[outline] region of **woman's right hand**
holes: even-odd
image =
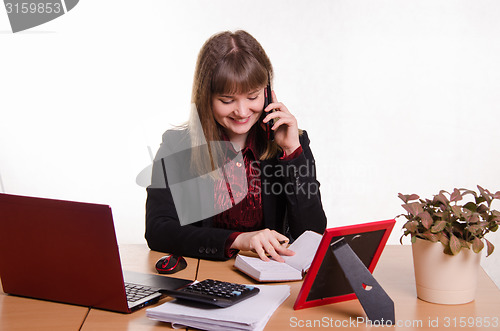
[[[244,232],[238,235],[231,246],[231,249],[236,249],[246,251],[253,251],[257,253],[262,260],[266,261],[270,260],[267,254],[268,254],[275,260],[279,262],[284,262],[284,259],[280,255],[290,256],[296,253],[287,248],[288,238],[285,236],[273,230],[266,229],[250,232]],[[280,245],[280,241],[284,243]]]

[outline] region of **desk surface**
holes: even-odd
[[[460,321],[468,323],[474,319],[474,325],[492,318],[500,319],[500,291],[482,269],[480,270],[476,300],[468,304],[452,306],[431,304],[417,299],[412,265],[411,246],[386,246],[373,275],[395,302],[397,322],[402,325],[390,330],[434,330],[438,329],[461,330],[474,330],[480,328],[460,327]],[[169,324],[151,321],[145,315],[145,309],[129,314],[122,314],[93,309],[89,313],[87,308],[11,296],[0,293],[0,330],[18,330],[22,329],[53,330],[79,329],[83,325],[82,330],[163,330],[171,328]],[[278,309],[273,315],[266,326],[266,330],[293,330],[302,326],[307,329],[320,328],[328,328],[338,326],[359,330],[372,330],[367,324],[352,325],[356,320],[365,316],[362,308],[357,300],[294,311],[293,306],[303,281],[287,282],[291,289],[291,295]],[[175,277],[200,280],[211,278],[242,283],[257,283],[233,267],[234,259],[222,262],[188,259],[188,268],[174,275]],[[154,274],[154,262],[164,254],[150,251],[145,245],[121,245],[120,250],[123,269]],[[495,330],[491,327],[481,330]],[[169,300],[161,299],[160,304]],[[434,326],[437,321],[440,328]]]
[[[142,309],[131,314],[120,314],[96,309],[92,309],[89,314],[81,330],[83,331],[96,330],[128,330],[132,331],[139,330],[149,330],[170,328],[168,324],[154,321],[146,317],[146,309]],[[154,266],[157,260],[166,254],[149,250],[146,245],[120,245],[120,253],[123,270],[127,270],[146,273],[156,273]],[[186,258],[188,265],[186,269],[175,273],[174,277],[195,280],[198,267],[199,259]],[[167,302],[171,298],[164,298],[159,303]]]
[[[88,309],[84,307],[49,302],[31,299],[4,295],[3,290],[0,294],[0,330],[4,330],[8,331],[13,330],[77,330],[85,319]]]
[[[476,300],[470,303],[461,305],[439,305],[430,303],[417,299],[413,269],[411,246],[387,245],[374,272],[374,276],[395,303],[396,322],[402,326],[390,330],[434,330],[438,327],[429,326],[430,321],[438,320],[440,329],[444,329],[445,323],[450,325],[449,330],[463,329],[472,330],[476,328],[453,328],[455,321],[459,327],[460,319],[480,318],[473,323],[485,322],[485,317],[498,319],[500,329],[500,291],[493,282],[481,268],[478,279],[478,286]],[[358,326],[351,323],[366,316],[358,300],[355,300],[294,311],[293,306],[300,290],[303,281],[288,282],[291,288],[291,294],[273,315],[266,326],[266,330],[277,330],[296,329],[300,326],[309,329],[315,324],[321,328],[340,326],[344,329],[370,330],[374,328],[363,323]],[[227,281],[258,284],[253,279],[241,273],[233,266],[234,261],[218,262],[201,260],[197,278],[201,280],[210,277]]]

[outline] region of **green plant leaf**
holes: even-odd
[[[403,204],[402,206],[408,213],[415,217],[420,213],[423,211],[421,204],[418,202],[411,202],[413,203]]]
[[[450,203],[449,202],[448,198],[442,193],[446,191],[441,191],[438,195],[434,196],[434,201],[437,201],[441,203],[446,206]]]
[[[462,200],[462,195],[460,191],[459,191],[456,187],[450,197],[450,201],[453,202],[459,201]]]
[[[480,220],[479,214],[477,212],[473,212],[470,216],[469,218],[468,216],[467,222],[470,223],[474,224],[479,222]]]
[[[460,191],[462,191],[462,196],[465,196],[463,195],[469,194],[474,196],[474,198],[477,198],[477,193],[475,191],[463,188],[461,188]]]
[[[447,235],[443,232],[441,232],[437,234],[438,238],[438,239],[443,245],[448,246],[449,244],[449,239]]]
[[[450,247],[449,245],[445,245],[443,251],[445,254],[449,255],[453,255],[452,250],[451,252]]]
[[[423,226],[427,229],[429,229],[433,223],[433,220],[430,214],[426,211],[422,212],[417,215],[420,219],[422,223]]]
[[[481,204],[477,207],[476,211],[481,214],[483,214],[487,212],[488,212],[489,209],[488,206],[484,205],[485,204]]]
[[[402,193],[398,193],[398,197],[406,204],[408,202],[407,195],[403,195]]]
[[[486,201],[486,199],[484,197],[480,196],[479,196],[475,198],[475,199],[476,204],[480,205],[479,204]]]
[[[409,202],[408,201],[416,200],[419,199],[419,196],[415,194],[403,195],[405,194],[399,193],[398,196],[405,204]]]
[[[483,195],[485,191],[485,189],[484,189],[479,185],[477,185],[477,187],[481,195]]]
[[[442,220],[440,221],[436,221],[432,227],[431,228],[431,232],[433,233],[437,233],[443,231],[446,226],[447,222]]]
[[[475,253],[479,253],[483,248],[484,247],[484,243],[480,239],[476,237],[472,242],[472,249]]]
[[[491,203],[491,197],[489,191],[482,188],[481,186],[477,185],[478,188],[480,192],[481,197],[488,203],[488,207]]]
[[[437,242],[439,238],[438,237],[437,235],[428,231],[424,233],[419,234],[423,237],[423,238],[432,242]]]
[[[469,202],[467,203],[462,207],[469,210],[473,212],[476,212],[477,208],[477,205],[476,204],[472,202]]]
[[[447,222],[450,222],[451,220],[451,216],[450,212],[446,211],[444,211],[441,216],[441,219]]]
[[[459,218],[463,217],[462,211],[461,207],[457,205],[453,205],[452,207],[451,205],[451,209],[453,213],[453,214]]]
[[[409,218],[407,214],[402,214],[398,215],[394,217],[395,219],[400,217],[404,217],[408,219],[409,221]]]
[[[464,231],[468,225],[468,223],[459,221],[460,220],[456,220],[451,223],[453,224],[449,224],[448,230],[452,232],[453,232],[456,236],[458,232],[461,236],[462,235],[465,233]]]
[[[449,246],[452,254],[455,255],[459,253],[462,246],[459,240],[456,236],[452,234],[450,237],[450,239]]]
[[[481,234],[484,228],[482,225],[478,224],[474,224],[467,227],[468,231],[471,233],[475,236]]]
[[[474,212],[470,210],[466,208],[465,209],[462,205],[462,215],[465,217],[471,216],[470,215]]]
[[[462,239],[463,238],[458,238],[460,242],[462,248],[464,248],[468,249],[469,247],[469,246],[466,240]]]
[[[417,229],[419,223],[416,221],[409,221],[408,223],[407,221],[403,227],[403,228],[407,229],[409,232],[414,233],[418,230]]]
[[[494,246],[494,245],[485,238],[484,238],[486,242],[487,248],[487,257],[493,253],[495,247]]]

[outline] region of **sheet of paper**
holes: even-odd
[[[312,231],[305,231],[302,235],[297,238],[288,248],[296,253],[292,256],[282,256],[286,262],[288,264],[298,270],[303,271],[309,268],[311,264],[316,252],[319,245],[321,241],[322,235]]]
[[[178,303],[174,300],[153,308],[147,309],[145,314],[151,319],[196,327],[208,330],[234,329],[249,330],[262,330],[270,317],[279,306],[290,295],[290,287],[287,285],[257,285],[260,291],[257,295],[226,308],[201,308],[194,305],[186,305]]]

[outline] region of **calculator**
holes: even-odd
[[[220,281],[211,279],[207,279],[200,282],[194,282],[175,290],[161,290],[161,292],[175,298],[183,300],[189,300],[221,307],[227,307],[255,295],[259,292],[259,288],[252,286]]]

